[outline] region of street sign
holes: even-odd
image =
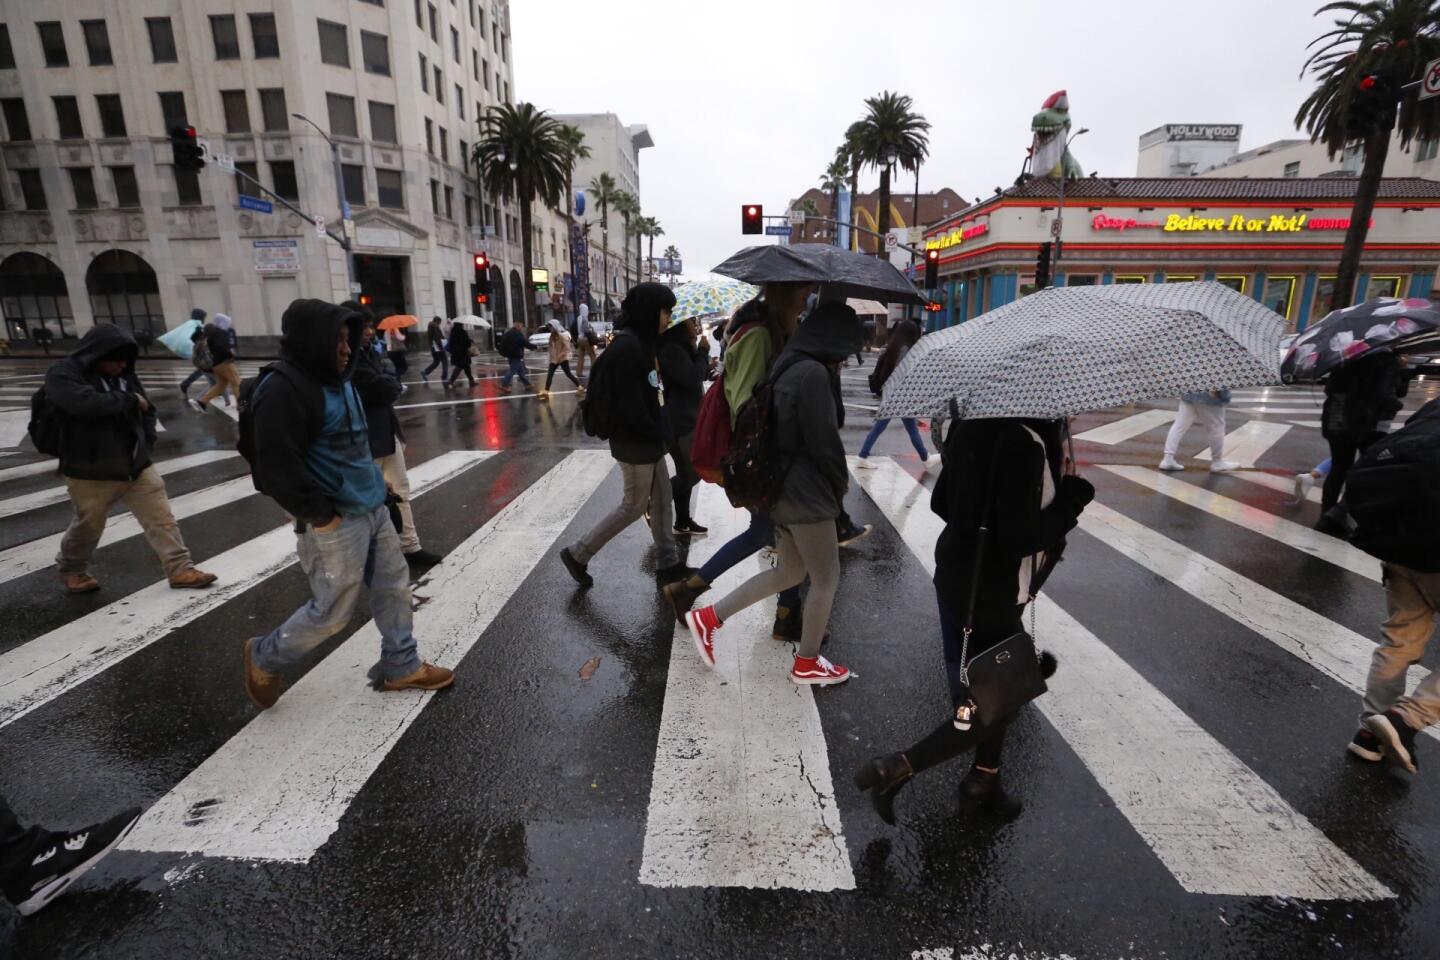
[[[254,264],[255,271],[262,273],[297,273],[300,266],[298,241],[293,239],[283,240],[260,240],[252,241]]]
[[[1418,98],[1423,100],[1440,94],[1440,58],[1430,62],[1426,65],[1422,76],[1421,87]]]
[[[787,237],[791,235],[792,229],[790,225],[767,225],[765,228],[765,235],[772,236],[783,236]]]
[[[317,216],[314,221],[315,232],[318,239],[324,240],[327,236],[325,227],[326,223],[324,217]]]
[[[792,227],[797,226],[803,227],[806,221],[807,213],[801,209],[791,209],[789,212],[789,222]]]
[[[353,243],[356,237],[356,226],[354,220],[346,218],[343,222],[343,233],[346,238]]]
[[[241,193],[238,197],[238,205],[240,208],[268,214],[273,213],[273,204],[263,199],[250,196]]]
[[[1051,236],[1058,239],[1061,235],[1062,225],[1062,221],[1058,216],[1052,220],[1050,230]]]
[[[214,161],[217,168],[227,173],[234,174],[235,170],[235,160],[233,155],[216,153],[211,156]]]
[[[898,244],[898,238],[896,234],[892,232],[885,235],[885,247],[887,252],[895,250]]]

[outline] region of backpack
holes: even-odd
[[[512,326],[501,337],[497,347],[497,352],[508,359],[523,359],[525,355],[526,341],[525,336]]]
[[[28,427],[28,433],[33,445],[37,451],[48,456],[60,457],[65,421],[65,414],[48,401],[45,385],[41,385],[31,397],[30,406],[31,415]]]
[[[1356,527],[1350,542],[1378,559],[1426,573],[1440,572],[1440,419],[1426,417],[1406,424],[1402,429],[1372,444],[1347,475],[1345,500]]]
[[[779,500],[788,468],[781,470],[775,442],[774,386],[778,379],[801,358],[793,357],[782,366],[777,364],[770,376],[755,385],[751,398],[739,409],[729,450],[721,462],[721,484],[733,506],[763,513],[769,513]]]
[[[202,338],[193,342],[192,361],[195,367],[203,372],[210,372],[214,365],[207,339]]]
[[[613,373],[609,371],[610,359],[614,354],[608,351],[599,356],[592,364],[584,398],[580,402],[584,428],[587,434],[601,440],[609,440],[613,431],[612,417],[615,401],[615,387]],[[635,336],[626,330],[621,336]]]
[[[254,427],[254,403],[258,389],[272,373],[283,377],[299,390],[310,382],[289,363],[284,360],[259,368],[256,376],[242,381],[237,399],[238,435],[236,449],[253,469],[255,462]]]
[[[691,464],[697,475],[707,482],[724,485],[722,463],[731,447],[733,433],[729,405],[725,390],[725,375],[723,370],[704,395],[698,408],[691,450]],[[751,323],[741,327],[731,339],[736,339],[760,323]]]

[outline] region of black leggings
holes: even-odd
[[[1337,505],[1341,499],[1348,473],[1358,456],[1366,451],[1370,445],[1386,435],[1376,430],[1357,444],[1345,439],[1328,439],[1332,463],[1330,471],[1323,484],[1321,507],[1322,511],[1326,511]]]
[[[453,383],[457,380],[460,373],[463,372],[472,386],[476,383],[471,370],[471,358],[467,356],[462,358],[451,356],[452,368],[448,383]]]
[[[670,479],[676,526],[691,522],[690,508],[691,494],[699,479],[691,461],[690,453],[693,440],[693,432],[680,437],[669,446],[669,451],[675,462],[677,473]]]
[[[556,370],[559,369],[569,378],[576,387],[580,386],[579,382],[575,376],[571,371],[568,360],[563,362],[549,364],[545,388],[547,391],[550,389]]]

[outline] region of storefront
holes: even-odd
[[[1041,247],[1059,232],[1064,245],[1052,266],[1053,286],[1216,280],[1267,304],[1287,319],[1293,332],[1326,313],[1357,182],[1353,177],[1301,179],[1155,178],[1123,179],[1088,177],[1066,182],[1063,219],[1060,215],[1058,181],[1037,177],[969,208],[926,231],[926,247],[941,250],[939,311],[927,315],[930,329],[956,324],[1033,291]],[[1357,284],[1356,301],[1381,296],[1430,296],[1440,258],[1440,181],[1401,178],[1382,181]]]

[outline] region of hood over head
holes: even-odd
[[[558,320],[552,319],[547,324],[549,331],[555,334],[563,334],[564,330],[563,325]]]
[[[94,325],[82,338],[74,351],[69,354],[69,358],[79,364],[84,372],[90,373],[101,359],[123,359],[127,361],[127,372],[131,369],[138,352],[136,341],[129,332],[111,323],[99,322]]]
[[[348,308],[316,299],[297,299],[291,303],[282,316],[282,354],[322,384],[336,386],[349,379],[360,356],[362,319],[360,314]],[[338,331],[342,325],[348,325],[351,354],[349,364],[343,374],[336,372],[335,355]]]
[[[228,315],[221,313],[217,313],[214,318],[214,323],[216,327],[222,330],[229,330],[231,326],[231,319]]]
[[[207,315],[205,310],[197,307],[192,309],[190,317],[193,320],[204,321]]]
[[[588,304],[581,303],[579,307],[578,312],[578,318],[579,322],[583,322],[587,320],[589,315],[590,309]]]
[[[797,327],[786,349],[806,354],[826,364],[837,363],[857,353],[863,344],[863,326],[855,310],[840,301],[819,304],[806,320]]]
[[[673,309],[677,301],[674,293],[667,285],[646,281],[631,288],[621,305],[622,314],[618,325],[635,333],[644,343],[653,344],[659,335],[659,320],[662,310]]]

